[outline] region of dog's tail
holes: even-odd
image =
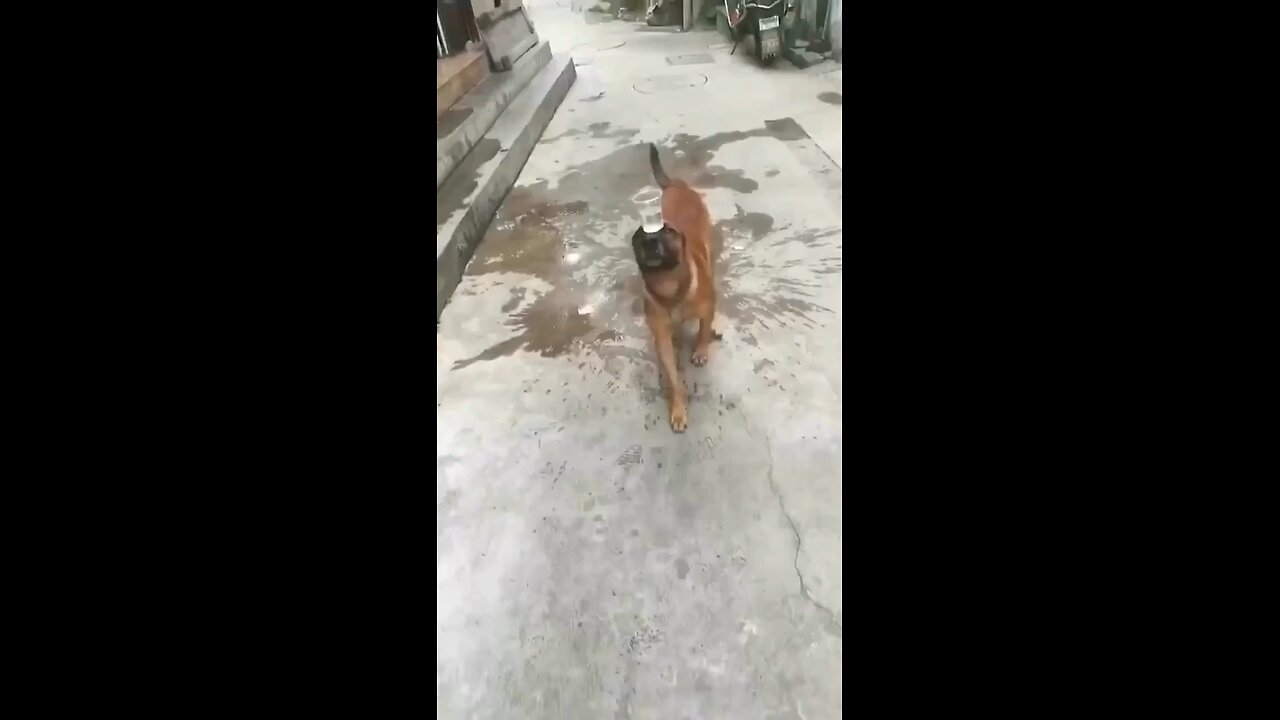
[[[658,151],[655,145],[650,143],[649,156],[651,167],[653,171],[655,179],[660,187],[664,189],[670,186],[671,180],[666,174],[661,166]]]

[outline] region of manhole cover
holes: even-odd
[[[685,75],[658,76],[647,78],[633,85],[635,91],[642,94],[652,94],[696,87],[706,84],[707,76],[700,74],[694,73]]]
[[[704,53],[692,54],[670,56],[666,56],[666,62],[670,65],[683,65],[710,64],[714,62],[711,55]]]
[[[605,40],[601,41],[592,41],[580,43],[571,47],[570,52],[598,52],[617,48],[625,45],[625,41],[620,41]]]

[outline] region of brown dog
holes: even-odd
[[[686,320],[698,318],[699,328],[692,358],[694,365],[701,366],[707,363],[711,340],[718,336],[713,329],[716,296],[710,247],[710,217],[702,196],[683,181],[670,179],[662,169],[656,147],[650,144],[650,162],[655,178],[662,190],[661,208],[665,227],[657,233],[646,233],[639,228],[631,240],[643,281],[645,315],[654,339],[661,368],[666,381],[670,425],[675,432],[684,432],[688,422],[687,393],[679,376],[673,340],[674,334]]]

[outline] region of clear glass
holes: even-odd
[[[656,188],[647,188],[634,195],[632,200],[636,205],[641,215],[641,226],[644,232],[651,233],[660,230],[664,225],[661,210],[661,204],[662,192]]]

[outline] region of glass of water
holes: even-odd
[[[644,232],[651,233],[662,229],[664,224],[661,211],[661,191],[656,188],[647,188],[634,195],[632,200],[636,205],[641,215],[641,225]]]

